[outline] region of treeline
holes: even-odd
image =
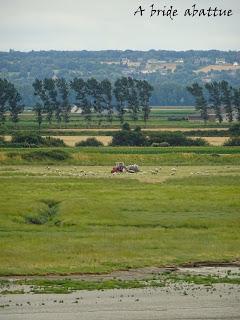
[[[112,50],[93,52],[95,51],[69,51],[65,52],[57,51],[42,51],[20,52],[11,50],[10,52],[0,52],[0,78],[5,78],[16,86],[21,94],[24,102],[29,108],[36,104],[36,100],[32,92],[32,84],[36,78],[41,79],[55,77],[64,78],[69,81],[76,77],[80,77],[86,80],[93,77],[99,80],[103,80],[107,78],[113,81],[122,76],[128,76],[142,80],[147,80],[155,89],[150,100],[150,104],[156,106],[191,106],[193,102],[192,96],[187,92],[186,87],[196,81],[200,84],[205,77],[205,74],[193,72],[200,68],[211,64],[215,64],[216,59],[225,59],[226,63],[240,62],[239,51],[219,51],[215,50],[205,51],[180,51],[152,50],[144,52],[129,50],[124,51]],[[146,64],[147,60],[154,59],[169,62],[173,62],[182,58],[185,62],[179,65],[174,72],[169,71],[157,72],[146,74],[139,72],[138,68],[132,68],[118,63],[122,58],[140,62],[142,67]],[[210,76],[213,81],[227,81],[234,86],[238,85],[240,81],[240,70],[232,71],[211,71]],[[119,64],[108,64],[102,62],[114,62]]]
[[[195,98],[195,102],[196,110],[200,111],[202,119],[206,122],[209,118],[209,112],[214,111],[217,119],[221,124],[223,121],[223,114],[225,114],[229,122],[232,122],[235,118],[240,122],[240,88],[232,88],[227,81],[223,81],[219,82],[213,81],[215,82],[205,84],[205,86],[202,86],[195,82],[192,86],[187,87],[187,89]]]
[[[24,106],[21,103],[22,98],[17,90],[14,85],[5,79],[4,80],[0,79],[0,124],[5,122],[6,118],[6,113],[9,112],[11,121],[15,123],[18,122],[19,118],[19,114],[24,110]]]
[[[43,115],[45,115],[47,121],[51,123],[54,117],[59,123],[63,121],[68,123],[71,110],[70,96],[73,96],[74,105],[79,109],[87,122],[91,122],[93,115],[97,116],[99,126],[104,118],[111,123],[113,120],[113,115],[115,111],[121,123],[124,122],[125,113],[129,113],[134,121],[138,120],[140,113],[145,122],[148,120],[151,109],[149,103],[153,88],[146,80],[138,80],[128,77],[123,77],[116,80],[114,85],[107,79],[99,81],[94,78],[86,80],[77,77],[68,83],[64,78],[58,79],[46,78],[43,80],[36,79],[33,85],[35,95],[39,100],[34,109],[37,117],[37,121],[40,127],[43,120]]]
[[[50,78],[46,78],[42,80],[36,79],[32,85],[37,102],[33,109],[36,115],[36,120],[40,128],[44,118],[50,125],[54,119],[59,123],[64,122],[69,122],[71,110],[73,105],[80,109],[82,114],[87,122],[91,122],[93,115],[97,116],[99,126],[104,119],[112,123],[114,113],[116,113],[121,123],[124,123],[124,118],[126,113],[130,114],[131,118],[135,121],[141,116],[146,124],[151,110],[149,102],[153,88],[146,80],[137,80],[130,77],[123,77],[116,80],[113,85],[108,79],[99,81],[94,78],[86,80],[80,78],[76,78],[69,82],[63,78],[56,79]],[[11,120],[16,123],[19,119],[19,114],[24,111],[24,106],[19,104],[21,100],[21,96],[13,84],[4,79],[0,79],[0,123],[4,123],[6,119],[6,114],[9,110]]]

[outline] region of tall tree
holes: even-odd
[[[102,101],[103,103],[102,97],[101,86],[99,82],[94,78],[91,78],[87,80],[87,86],[88,98],[90,101],[91,109],[92,107],[94,111],[97,115],[98,121],[98,125],[101,125],[102,120],[103,106]]]
[[[151,111],[150,102],[151,94],[153,90],[153,87],[145,80],[139,80],[137,86],[138,86],[139,102],[140,106],[142,109],[143,119],[145,123],[145,127]]]
[[[233,91],[233,102],[234,108],[236,112],[238,122],[239,120],[240,122],[240,88],[234,88]]]
[[[113,113],[112,96],[112,86],[111,82],[107,79],[104,79],[106,80],[101,81],[100,85],[101,87],[102,100],[103,106],[103,110],[106,110],[107,114],[107,119],[111,124],[113,120]]]
[[[210,107],[215,111],[217,119],[221,124],[223,120],[221,106],[221,86],[218,82],[214,81],[214,82],[205,84],[205,87],[207,90],[209,94],[209,99]]]
[[[32,85],[34,89],[34,96],[38,97],[38,101],[34,107],[34,109],[36,116],[36,120],[40,130],[41,125],[43,121],[43,115],[47,108],[46,109],[47,98],[46,93],[43,86],[43,81],[36,78]]]
[[[222,96],[222,101],[226,114],[227,117],[229,122],[232,122],[233,120],[233,113],[232,98],[233,100],[232,92],[232,88],[229,84],[228,82],[224,81],[221,82]]]
[[[123,124],[124,121],[125,109],[128,97],[128,80],[126,77],[122,77],[122,78],[116,80],[116,81],[114,84],[114,90],[113,90],[116,101],[116,109],[121,123]]]
[[[9,92],[8,90],[9,86],[9,82],[5,79],[0,79],[0,123],[4,123],[6,118],[6,114],[5,114],[7,110],[7,103],[9,96],[8,97]]]
[[[43,81],[43,86],[45,97],[45,106],[47,117],[48,122],[51,123],[52,123],[54,112],[55,110],[55,115],[58,122],[62,121],[61,120],[61,112],[58,101],[57,100],[57,95],[56,82],[54,79],[50,78],[45,78]]]
[[[69,86],[67,82],[64,78],[61,78],[56,80],[56,85],[58,89],[60,98],[62,100],[58,101],[58,108],[57,108],[59,116],[58,114],[58,116],[61,121],[62,117],[65,123],[66,123],[69,121],[71,109],[71,106],[69,102]]]
[[[128,109],[130,113],[133,120],[136,121],[138,120],[139,104],[138,95],[137,80],[133,79],[129,77],[128,80],[128,100],[127,98],[128,104]]]
[[[44,108],[43,110],[43,105],[39,103],[36,103],[36,104],[33,109],[36,115],[36,120],[38,124],[40,130],[41,126],[41,125],[43,121],[43,114]]]
[[[88,100],[88,95],[87,84],[83,79],[79,78],[73,78],[75,79],[71,81],[70,84],[71,89],[75,91],[75,104],[80,110],[81,108],[82,113],[84,116],[87,122],[90,122],[91,120],[91,106],[89,101]]]
[[[204,96],[203,88],[197,83],[195,83],[191,86],[187,87],[187,89],[195,98],[195,104],[196,110],[200,111],[201,116],[205,123],[207,122],[208,118],[208,105],[206,100]]]
[[[11,117],[12,122],[16,123],[19,121],[19,117],[20,113],[22,113],[24,109],[24,105],[19,103],[22,101],[22,97],[21,96],[13,84],[10,84],[8,87],[8,102],[10,114],[10,119]]]

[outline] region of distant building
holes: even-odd
[[[71,113],[75,113],[80,114],[82,113],[82,109],[78,107],[75,105],[73,105],[71,109]]]
[[[225,65],[226,63],[225,59],[221,58],[223,59],[216,59],[216,65]]]
[[[128,66],[129,61],[130,62],[128,58],[122,58],[120,62],[120,64],[124,66]]]
[[[178,59],[174,62],[176,63],[181,64],[185,63],[184,62],[183,58],[179,58],[181,59]]]
[[[120,62],[118,61],[101,61],[101,64],[112,65],[120,65]]]
[[[239,63],[238,62],[234,62],[233,65],[234,66],[239,66]]]

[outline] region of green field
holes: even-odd
[[[240,165],[240,147],[173,147],[165,148],[143,147],[118,147],[86,148],[37,148],[33,149],[21,148],[10,148],[0,149],[0,165],[19,165],[28,164],[37,165],[42,164],[55,165],[53,164],[66,165],[99,166],[112,166],[118,161],[122,161],[129,164],[136,163],[142,166],[181,165]],[[58,160],[58,154],[67,158],[64,160]]]
[[[230,123],[225,123],[219,124],[219,123],[210,121],[206,124],[202,121],[191,121],[185,120],[191,115],[198,114],[194,107],[189,107],[183,108],[177,107],[173,108],[169,107],[153,107],[146,127],[154,129],[155,128],[187,128],[228,128]],[[45,130],[50,129],[89,129],[96,129],[100,130],[106,128],[110,130],[114,128],[121,128],[121,123],[115,114],[111,123],[106,120],[106,117],[102,119],[101,124],[99,124],[99,118],[96,114],[92,114],[91,122],[87,123],[83,115],[76,113],[72,113],[68,123],[63,122],[59,123],[54,119],[50,125],[44,118],[44,120],[40,128]],[[19,122],[15,125],[11,121],[7,120],[5,124],[0,127],[0,130],[6,133],[12,132],[14,130],[38,130],[38,125],[34,113],[32,112],[25,112],[20,115]],[[133,127],[138,126],[145,127],[145,123],[142,119],[142,115],[140,113],[138,121],[133,121],[130,115],[126,113],[124,121],[129,123]]]
[[[88,273],[105,272],[136,267],[173,265],[196,261],[232,261],[240,258],[240,239],[239,235],[240,219],[240,168],[239,163],[232,165],[215,165],[209,161],[206,165],[177,166],[178,162],[175,162],[176,170],[169,166],[158,167],[158,174],[155,167],[144,166],[141,173],[134,175],[123,175],[111,176],[109,166],[87,167],[65,165],[67,164],[48,166],[39,164],[35,165],[1,165],[0,170],[0,235],[1,239],[0,246],[0,275],[61,273],[66,274],[83,272]],[[99,156],[107,156],[99,151]],[[200,154],[208,160],[208,155]],[[171,157],[171,153],[164,156]],[[42,224],[35,224],[40,220]]]

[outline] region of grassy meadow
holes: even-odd
[[[28,165],[1,165],[0,170],[0,235],[1,239],[0,246],[1,258],[0,275],[27,274],[68,273],[100,273],[136,267],[175,265],[196,261],[231,261],[239,258],[240,236],[239,238],[240,216],[239,208],[240,176],[240,165],[214,166],[210,162],[207,166],[186,166],[174,168],[170,166],[157,167],[142,167],[142,172],[135,175],[126,174],[113,176],[109,173],[111,167],[101,165],[97,167]]]
[[[115,118],[113,123],[103,122],[100,128],[95,117],[88,126],[80,114],[73,114],[68,124],[54,122],[50,125],[44,121],[39,132],[33,113],[25,112],[16,126],[9,122],[0,128],[0,134],[11,140],[11,135],[26,130],[38,131],[41,135],[61,136],[69,147],[51,148],[14,148],[9,146],[0,150],[0,275],[13,275],[91,273],[101,273],[138,267],[176,265],[199,261],[226,262],[240,259],[240,147],[228,147],[218,146],[226,140],[228,124],[206,123],[183,120],[177,121],[173,117],[185,117],[196,112],[193,108],[154,108],[145,130],[200,130],[213,145],[201,147],[98,147],[73,147],[76,142],[96,135],[106,146],[111,140],[111,136],[120,125],[119,121]],[[136,174],[110,174],[112,166],[121,160],[127,164],[138,164],[142,170]],[[139,120],[135,122],[126,119],[133,126],[140,125],[144,127],[143,121]]]

